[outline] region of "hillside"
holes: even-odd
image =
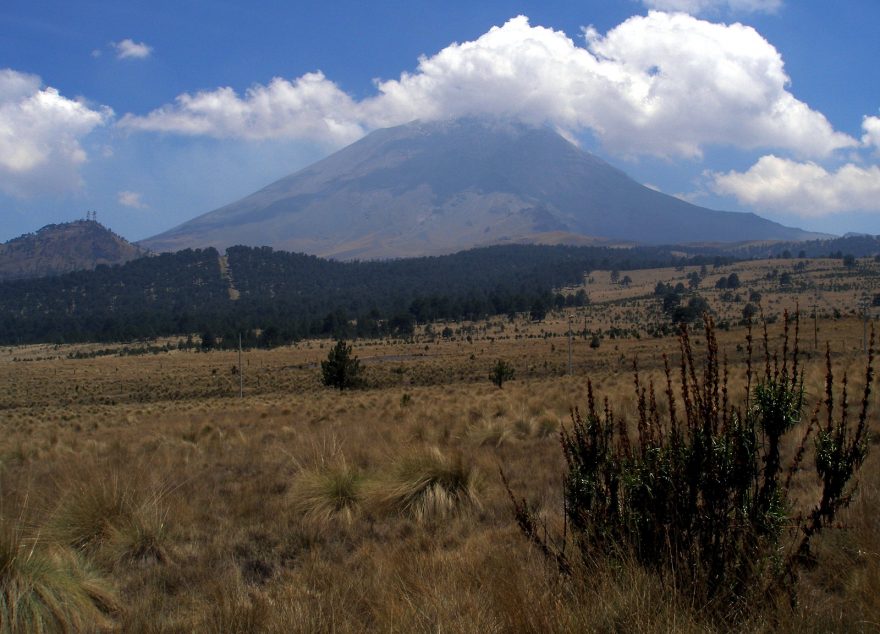
[[[780,225],[751,214],[715,211],[702,208],[642,186],[620,170],[580,149],[551,129],[481,119],[468,119],[429,123],[418,122],[374,132],[334,154],[251,195],[141,242],[155,252],[212,246],[221,250],[239,244],[304,252],[339,259],[408,257],[448,253],[484,245],[520,243],[586,244],[617,242],[656,244],[758,240],[801,240],[818,236]]]
[[[215,249],[188,250],[135,260],[124,265],[33,280],[0,281],[0,343],[96,341],[122,341],[209,330],[216,334],[245,332],[247,345],[275,345],[317,335],[370,336],[392,333],[407,334],[416,322],[424,323],[437,319],[475,319],[486,315],[545,310],[559,300],[553,289],[582,284],[585,273],[596,268],[630,270],[685,262],[667,249],[511,245],[476,249],[451,255],[387,261],[341,262],[267,248],[231,247],[223,260]],[[714,258],[706,256],[692,262],[712,262]]]
[[[143,248],[130,243],[94,220],[80,220],[67,223],[46,225],[35,233],[23,235],[0,245],[0,280],[35,278],[55,275],[80,270],[90,270],[99,265],[122,264],[146,254]]]

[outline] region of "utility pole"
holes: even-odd
[[[813,310],[814,328],[814,349],[818,352],[818,331],[817,320],[818,304],[814,302],[812,305]]]
[[[568,320],[568,373],[570,377],[573,373],[572,350],[572,317],[569,313]]]
[[[243,377],[242,354],[242,340],[241,333],[239,333],[239,342],[238,359],[238,363],[240,382],[240,398],[243,398]]]

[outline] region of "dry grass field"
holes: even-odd
[[[239,397],[238,353],[172,351],[155,355],[73,357],[115,346],[36,346],[0,349],[0,611],[0,631],[28,631],[55,618],[76,631],[171,632],[393,632],[708,631],[880,631],[880,447],[874,446],[863,467],[857,494],[834,530],[824,531],[816,543],[818,565],[801,573],[797,601],[755,606],[735,622],[718,621],[657,576],[637,566],[609,562],[578,581],[561,578],[518,530],[499,470],[505,473],[513,490],[536,507],[552,529],[561,525],[563,460],[558,433],[574,406],[584,406],[587,376],[620,417],[634,421],[633,358],[647,377],[661,382],[664,352],[676,365],[679,353],[676,337],[648,335],[663,318],[653,290],[658,281],[687,284],[691,268],[628,272],[629,286],[611,283],[610,272],[593,272],[585,287],[592,300],[588,307],[550,314],[543,323],[503,317],[476,324],[435,324],[409,341],[354,341],[354,351],[365,365],[365,388],[341,392],[321,386],[319,366],[333,342],[311,341],[269,351],[244,352],[244,398]],[[772,345],[779,341],[782,311],[801,306],[800,343],[809,411],[823,397],[824,357],[814,346],[813,305],[821,348],[828,342],[836,374],[849,377],[850,402],[860,400],[865,362],[861,302],[880,291],[880,264],[865,261],[848,271],[836,260],[770,260],[708,269],[698,290],[716,313],[720,347],[730,370],[732,399],[743,400],[746,328],[738,323],[751,292],[760,293]],[[487,376],[498,358],[513,364],[515,377],[498,390]],[[880,391],[875,381],[869,425],[880,435]],[[807,473],[797,485],[797,498],[811,499],[818,487]],[[735,272],[743,285],[726,295],[714,282]],[[572,374],[568,375],[568,323],[573,323]],[[699,354],[706,341],[698,331],[692,336]],[[593,333],[602,335],[598,349],[589,346]]]

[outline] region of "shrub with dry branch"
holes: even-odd
[[[794,600],[798,568],[811,558],[810,539],[832,523],[838,511],[850,504],[852,481],[868,450],[867,412],[873,372],[873,332],[861,410],[855,425],[849,420],[845,377],[840,410],[835,413],[830,351],[827,355],[826,399],[827,421],[818,431],[814,452],[808,451],[811,434],[818,425],[816,416],[801,422],[804,397],[803,376],[799,365],[796,316],[793,348],[789,349],[790,321],[786,313],[781,354],[772,354],[764,327],[764,372],[752,380],[752,334],[748,334],[747,392],[744,406],[729,403],[727,363],[720,358],[712,320],[705,318],[706,356],[698,366],[686,327],[680,334],[681,362],[677,395],[668,361],[665,366],[667,406],[662,416],[653,382],[645,386],[636,367],[634,385],[637,408],[637,427],[634,440],[625,419],[616,417],[607,398],[600,410],[589,382],[586,414],[573,410],[571,427],[560,434],[567,469],[563,493],[567,535],[552,539],[531,507],[508,490],[521,531],[567,574],[593,566],[609,555],[622,560],[631,558],[670,581],[701,610],[707,610],[728,622],[744,618],[757,600],[774,600],[782,592]],[[796,508],[789,489],[806,458],[812,456],[821,482],[821,496],[815,507]],[[787,436],[799,427],[801,441],[791,456],[786,457]],[[573,560],[567,549],[573,545],[579,558]]]

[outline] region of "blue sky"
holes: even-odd
[[[552,127],[654,188],[712,208],[752,211],[789,225],[838,234],[856,230],[880,235],[880,64],[880,3],[875,0],[642,0],[562,2],[336,2],[332,3],[181,1],[128,2],[5,0],[0,11],[0,241],[96,210],[101,221],[131,240],[145,238],[243,196],[332,152],[376,128],[408,121],[478,114],[509,116]]]

